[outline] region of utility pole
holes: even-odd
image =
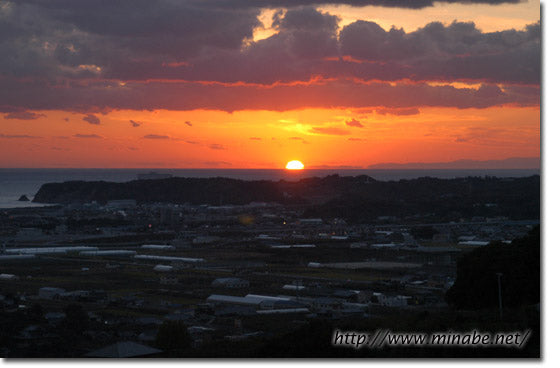
[[[502,298],[501,287],[501,278],[503,274],[501,273],[496,273],[497,277],[498,285],[498,299],[499,303],[500,321],[504,320],[503,319]]]

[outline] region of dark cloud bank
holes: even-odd
[[[472,23],[456,22],[446,26],[436,21],[410,33],[396,27],[386,31],[374,22],[358,21],[339,29],[338,17],[315,10],[311,5],[349,3],[355,6],[374,5],[413,8],[432,6],[435,1],[425,0],[299,1],[282,0],[228,1],[129,1],[24,0],[6,3],[0,11],[0,111],[29,119],[39,118],[27,109],[63,109],[87,112],[122,108],[145,109],[180,109],[211,108],[229,111],[258,108],[280,110],[301,107],[353,107],[374,106],[387,108],[386,113],[413,114],[417,106],[485,107],[502,104],[534,105],[539,103],[541,33],[539,24],[528,25],[525,29],[483,33]],[[252,41],[253,29],[261,24],[258,17],[262,7],[287,7],[288,11],[276,12],[273,25],[279,33],[264,40]],[[454,81],[484,83],[478,90],[429,85],[433,80],[441,84]],[[440,3],[482,3],[491,4],[514,3],[519,1],[462,1],[448,0]],[[83,119],[91,124],[100,124],[99,119],[92,114]]]

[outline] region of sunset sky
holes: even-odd
[[[465,159],[486,160],[540,156],[540,114],[541,42],[539,1],[497,0],[315,0],[188,0],[85,1],[71,0],[0,0],[0,167],[282,168],[288,160],[299,159],[308,167],[365,167],[376,163],[443,162]]]

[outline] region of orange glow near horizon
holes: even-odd
[[[442,162],[464,159],[481,160],[497,160],[512,157],[540,157],[540,107],[511,107],[503,106],[483,109],[419,108],[418,113],[410,115],[394,115],[377,112],[373,109],[306,109],[282,111],[247,110],[230,113],[212,110],[175,111],[163,110],[146,111],[118,110],[96,115],[100,120],[100,125],[92,125],[83,121],[84,114],[70,113],[62,111],[35,111],[46,116],[34,120],[23,121],[6,119],[0,113],[0,123],[3,128],[0,137],[0,167],[149,168],[282,168],[285,157],[298,157],[309,168],[345,167],[364,168],[375,163]],[[352,120],[361,125],[351,126]],[[140,125],[134,127],[130,120]]]

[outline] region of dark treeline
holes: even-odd
[[[457,265],[457,278],[454,284],[447,293],[446,298],[450,304],[462,309],[497,308],[499,303],[498,295],[499,291],[497,274],[501,274],[500,279],[501,294],[504,308],[518,307],[525,305],[536,304],[540,302],[540,238],[539,227],[535,227],[526,237],[513,240],[511,244],[507,244],[499,242],[494,242],[486,246],[476,249],[460,258]]]
[[[423,178],[387,182],[375,180],[367,176],[347,177],[333,175],[322,178],[307,178],[296,182],[278,181],[247,181],[224,178],[173,178],[157,180],[138,180],[124,183],[76,181],[44,184],[34,198],[34,202],[49,203],[96,202],[105,203],[110,200],[135,199],[139,203],[162,202],[219,205],[240,205],[252,202],[270,202],[306,205],[306,217],[344,218],[352,222],[361,222],[373,220],[380,216],[405,216],[430,214],[442,220],[454,220],[460,217],[485,216],[504,216],[514,219],[537,219],[540,214],[540,176],[520,178],[474,177],[452,179]]]

